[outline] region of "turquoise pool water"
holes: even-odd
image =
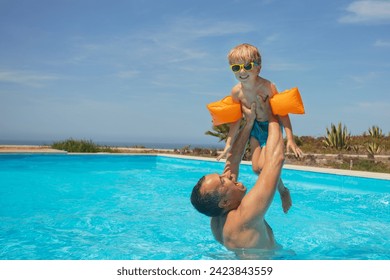
[[[236,259],[236,255],[214,241],[209,226],[209,219],[195,211],[189,201],[189,196],[193,186],[203,174],[222,171],[223,163],[181,159],[159,156],[90,155],[0,155],[0,259],[44,260],[57,259],[89,260],[98,259],[160,260]],[[280,200],[277,194],[266,217],[273,229],[277,240],[284,248],[272,256],[277,259],[309,259],[313,260],[336,259],[390,259],[390,181],[289,170],[283,170],[282,178],[291,191],[294,205],[287,216],[282,212]],[[249,187],[254,184],[256,177],[251,171],[251,166],[241,165],[240,180]]]

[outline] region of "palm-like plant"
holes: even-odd
[[[370,158],[374,158],[375,155],[380,153],[382,150],[382,146],[378,143],[374,141],[370,142],[368,142],[366,147],[369,157]]]
[[[368,129],[369,135],[370,133],[371,138],[375,139],[379,139],[378,140],[384,137],[384,134],[382,133],[382,129],[377,126],[372,126],[372,127]]]
[[[229,125],[227,124],[223,124],[218,126],[213,126],[212,129],[214,131],[207,131],[206,130],[205,135],[207,135],[213,136],[219,138],[219,142],[223,141],[227,141],[226,140],[228,136],[229,130]]]
[[[344,124],[343,128],[341,123],[339,123],[337,127],[332,122],[331,127],[331,129],[326,128],[327,134],[327,135],[323,141],[325,147],[330,148],[334,148],[338,150],[343,150],[341,149],[349,150],[350,148],[350,134]]]
[[[226,142],[226,140],[228,136],[230,127],[229,124],[224,124],[217,126],[213,126],[212,129],[214,131],[207,131],[206,130],[205,135],[207,135],[213,136],[219,138],[219,142],[224,141]],[[250,158],[251,152],[249,141],[246,146],[243,158],[243,160],[249,160]],[[242,121],[241,121],[240,128],[246,122]]]
[[[374,158],[375,155],[380,153],[382,150],[382,139],[384,138],[384,134],[382,133],[382,129],[381,129],[377,126],[372,126],[372,127],[368,129],[369,134],[371,138],[371,140],[370,141],[366,143],[366,149],[368,153],[369,157]]]

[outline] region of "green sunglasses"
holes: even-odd
[[[251,62],[247,64],[236,64],[230,65],[231,70],[236,73],[237,72],[238,72],[242,69],[247,70],[245,71],[249,71],[252,70],[254,66],[258,66],[259,65],[255,62]]]

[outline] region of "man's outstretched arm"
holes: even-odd
[[[269,207],[272,202],[273,198],[280,175],[284,159],[284,148],[282,135],[280,126],[274,115],[270,114],[269,119],[269,135],[267,140],[267,144],[265,148],[265,163],[262,171],[254,186],[250,191],[243,199],[240,205],[240,214],[241,216],[240,220],[244,223],[256,222],[260,218],[264,216]]]

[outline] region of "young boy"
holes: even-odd
[[[248,44],[241,44],[232,49],[228,55],[230,67],[239,83],[232,88],[231,95],[233,100],[249,108],[253,102],[255,105],[256,118],[250,136],[250,143],[252,158],[252,165],[253,171],[259,174],[263,168],[265,157],[264,149],[268,136],[268,110],[271,110],[268,100],[278,92],[274,84],[260,76],[259,75],[261,68],[261,57],[257,48]],[[285,128],[287,139],[287,151],[292,150],[297,157],[302,157],[302,152],[294,141],[291,123],[288,115],[284,116],[279,116],[280,121]],[[239,129],[241,119],[230,124],[230,128],[224,151],[217,158],[218,161],[229,152],[231,148]],[[282,199],[283,212],[287,213],[292,204],[289,191],[284,185],[281,179],[279,179],[278,190]]]

